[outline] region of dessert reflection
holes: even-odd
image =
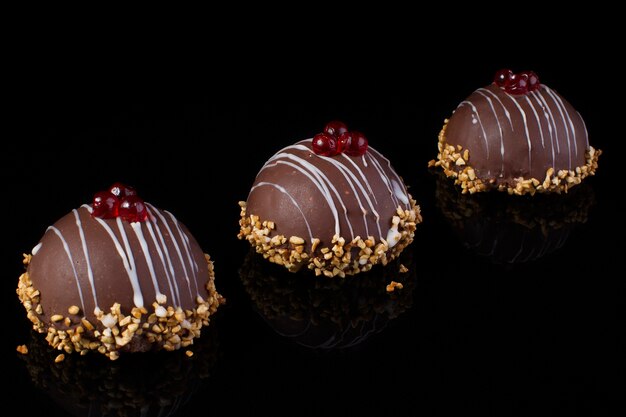
[[[389,321],[397,317],[411,307],[413,291],[416,285],[416,272],[410,251],[405,250],[399,258],[385,266],[375,266],[371,271],[344,278],[317,277],[310,271],[304,269],[297,273],[291,273],[265,259],[251,249],[240,269],[240,278],[257,311],[277,333],[305,347],[322,350],[350,348],[361,343],[384,329]],[[387,287],[392,281],[398,283],[391,292]]]
[[[532,196],[511,196],[504,193],[480,193],[472,195],[462,194],[457,186],[442,174],[436,176],[436,197],[437,205],[463,244],[477,254],[486,257],[498,264],[513,264],[533,261],[543,257],[564,246],[573,229],[587,221],[590,210],[595,200],[593,189],[588,183],[583,183],[562,194],[536,194]]]
[[[217,359],[218,344],[215,326],[209,326],[188,350],[194,353],[190,358],[184,349],[172,352],[155,352],[128,354],[115,361],[95,355],[82,356],[75,354],[65,355],[63,362],[55,363],[55,359],[60,352],[51,348],[41,335],[31,332],[28,348],[28,354],[20,356],[24,361],[32,382],[70,415],[81,416],[117,416],[121,417],[142,416],[173,416],[184,406],[209,375]]]

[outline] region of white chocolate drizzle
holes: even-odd
[[[201,294],[195,277],[200,270],[193,254],[189,236],[185,233],[176,218],[171,213],[166,212],[173,226],[171,228],[163,213],[147,203],[149,218],[146,222],[128,223],[137,242],[131,242],[125,222],[120,218],[111,221],[91,216],[92,208],[88,205],[83,205],[81,209],[72,211],[80,240],[81,254],[73,254],[62,232],[56,226],[51,226],[46,230],[53,232],[60,240],[73,272],[80,300],[82,311],[86,311],[83,290],[81,282],[89,282],[94,305],[94,311],[101,311],[98,302],[95,278],[99,271],[91,264],[90,251],[96,250],[90,243],[85,234],[84,221],[96,221],[111,239],[110,241],[114,250],[119,256],[133,291],[133,302],[136,307],[144,307],[144,296],[141,285],[152,285],[156,300],[171,300],[175,307],[181,306],[180,290],[178,286],[179,278],[184,278],[188,285],[191,301]],[[150,277],[139,279],[137,265],[144,261]],[[86,277],[78,273],[75,266],[78,261],[86,265]],[[177,260],[171,259],[169,248],[174,248],[177,254]],[[164,277],[160,277],[154,267],[160,263]],[[35,255],[41,250],[41,242],[32,251]],[[159,278],[168,284],[162,289],[159,283]],[[183,273],[185,277],[177,277],[176,270]],[[169,294],[164,294],[161,290],[169,290]],[[159,256],[153,260],[154,251]],[[81,219],[81,213],[89,215]],[[99,246],[97,250],[107,250]],[[167,234],[161,230],[162,225]],[[112,228],[112,223],[118,227]]]
[[[76,271],[73,258],[67,242],[60,231],[54,226],[49,226],[47,231],[53,231],[58,237],[60,239],[65,252],[66,252],[69,262],[72,268],[80,300],[81,304],[81,308],[82,308],[84,312],[84,301],[81,284]]]
[[[314,239],[309,223],[306,216],[297,202],[289,192],[283,187],[279,185],[273,183],[265,182],[260,182],[252,187],[251,191],[259,187],[265,186],[269,186],[275,188],[288,197],[292,203],[298,210],[301,213],[309,234],[310,242]]]
[[[40,242],[31,250],[31,254],[34,256],[36,255],[42,246],[42,243]]]
[[[567,169],[572,170],[572,155],[579,156],[576,129],[571,111],[558,94],[546,86],[542,84],[539,89],[523,95],[511,95],[502,90],[497,93],[490,88],[478,88],[475,93],[484,99],[497,123],[498,133],[500,141],[500,151],[502,159],[502,172],[504,168],[504,164],[506,140],[505,127],[501,124],[496,110],[495,101],[499,103],[509,123],[511,131],[515,131],[515,124],[521,124],[516,120],[512,119],[511,114],[499,96],[507,97],[518,111],[526,139],[528,150],[528,170],[531,171],[533,147],[528,121],[529,114],[527,112],[529,107],[536,122],[542,149],[546,149],[546,139],[549,135],[550,143],[550,150],[552,158],[552,168],[557,165],[557,155],[561,155],[561,149],[567,147]],[[476,101],[464,100],[457,108],[464,106],[471,107],[472,124],[479,124],[485,144],[487,160],[489,157],[488,139],[481,118],[486,116],[479,114]],[[587,149],[589,148],[587,129],[582,118],[577,112],[585,133],[585,141]],[[559,137],[559,128],[565,131]],[[524,103],[528,106],[525,111]],[[559,117],[558,123],[556,117]]]
[[[376,237],[383,240],[390,235],[389,226],[381,224],[381,217],[378,211],[381,195],[376,196],[372,188],[372,174],[367,174],[365,170],[373,170],[389,193],[389,197],[394,207],[409,208],[409,198],[400,178],[391,167],[390,162],[371,147],[360,157],[351,157],[344,154],[333,157],[315,155],[309,145],[312,139],[307,139],[281,149],[264,164],[256,178],[265,170],[281,165],[286,165],[303,175],[314,186],[313,190],[317,190],[327,204],[329,213],[334,221],[334,233],[352,239],[356,237],[355,228],[359,227],[359,235],[372,235],[370,219],[375,221]],[[251,192],[260,187],[272,187],[284,194],[300,213],[304,219],[311,242],[314,237],[309,223],[299,202],[281,185],[266,181],[264,177],[252,187]],[[356,223],[352,224],[354,213],[351,221],[347,207],[356,207],[362,219],[363,227]],[[338,191],[331,177],[344,179],[348,189],[343,193]],[[320,158],[327,164],[318,165],[308,162],[311,157]],[[341,217],[343,217],[349,233],[342,234],[342,226]],[[383,168],[382,162],[387,162],[387,168]],[[390,179],[390,175],[396,176]],[[349,204],[349,199],[353,199]]]
[[[79,234],[87,268],[89,282],[92,290],[92,294],[94,302],[95,307],[99,307],[98,306],[96,291],[93,273],[89,256],[88,249],[86,243],[84,232],[78,211],[74,208],[72,211],[75,218],[76,224],[78,228]]]
[[[471,107],[473,114],[472,112],[472,116],[474,119],[474,114],[478,121],[482,132],[483,138],[484,144],[485,142],[486,156],[488,160],[489,158],[489,147],[486,133],[478,112],[477,108],[475,106],[472,102],[465,100],[460,103],[458,107],[460,107],[464,105],[467,105]]]

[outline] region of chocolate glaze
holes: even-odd
[[[42,293],[41,302],[45,316],[51,314],[67,315],[67,307],[74,305],[81,307],[88,318],[95,318],[93,311],[97,307],[104,311],[117,302],[129,313],[132,307],[150,306],[156,299],[156,287],[153,283],[150,268],[153,269],[160,292],[165,295],[172,305],[190,308],[195,306],[196,295],[207,296],[205,285],[208,279],[207,262],[200,247],[184,226],[166,212],[152,207],[154,223],[135,223],[140,229],[148,249],[148,257],[144,252],[140,240],[131,223],[116,219],[95,219],[84,206],[65,216],[53,225],[60,233],[67,244],[69,256],[64,247],[63,241],[51,227],[41,240],[41,246],[32,259],[28,271],[35,287]],[[142,304],[136,302],[131,279],[124,265],[124,261],[134,264],[130,269],[136,272]],[[105,223],[114,234],[121,248],[125,246],[124,239],[128,240],[132,261],[120,255],[114,241],[100,222]],[[81,222],[95,289],[90,284],[88,261],[84,251],[76,214]],[[160,229],[165,245],[161,244],[156,228]],[[174,274],[172,283],[167,281],[171,275],[170,264]],[[157,247],[161,250],[167,269],[165,268]],[[148,227],[152,227],[158,247]],[[79,287],[82,293],[83,303],[79,294]]]
[[[543,84],[538,91],[520,95],[510,95],[494,84],[478,89],[458,106],[448,123],[445,140],[448,144],[468,149],[470,157],[469,164],[474,168],[476,175],[484,181],[494,179],[496,185],[504,183],[510,185],[514,183],[513,179],[521,177],[526,179],[535,178],[541,181],[545,178],[547,169],[551,167],[557,172],[561,170],[573,170],[586,164],[585,153],[589,148],[588,136],[584,122],[579,113],[564,99],[557,93]]]
[[[34,249],[28,272],[34,288],[40,291],[40,304],[43,310],[37,317],[47,325],[53,325],[58,329],[69,328],[61,321],[53,323],[51,317],[58,314],[71,319],[70,328],[80,323],[82,318],[97,323],[95,310],[99,309],[106,314],[115,303],[120,303],[122,314],[129,315],[134,307],[144,307],[151,313],[159,292],[167,298],[164,306],[180,307],[184,310],[197,307],[197,295],[205,299],[209,296],[206,286],[209,279],[208,265],[202,250],[188,230],[169,213],[148,205],[150,216],[146,222],[131,223],[118,219],[99,219],[90,215],[90,206],[84,205],[63,217],[47,230],[40,242]],[[129,350],[146,350],[135,341],[129,345]],[[67,313],[70,306],[77,306],[81,311],[77,314]]]
[[[391,166],[389,161],[370,146],[365,155],[354,157],[343,154],[332,157],[317,156],[311,149],[311,140],[307,139],[282,149],[267,162],[258,174],[247,200],[247,213],[275,223],[276,228],[271,235],[296,236],[305,240],[306,251],[310,251],[312,238],[320,239],[320,246],[332,247],[331,240],[337,234],[349,242],[358,236],[364,239],[371,235],[377,241],[388,238],[392,219],[398,207],[407,210],[411,209],[409,195],[402,180]]]

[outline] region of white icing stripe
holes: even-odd
[[[395,178],[398,182],[398,183],[403,184],[403,180],[400,177],[395,171],[392,167],[390,161],[380,153],[376,150],[373,148],[369,147],[368,150],[370,152],[378,158],[381,159],[386,162],[388,170]],[[403,193],[406,197],[406,198],[408,202],[408,193],[404,189]],[[408,204],[407,202],[407,206],[404,208],[409,208]],[[397,204],[397,199],[396,202]]]
[[[529,105],[534,114],[539,128],[541,140],[542,147],[545,149],[543,130],[541,125],[541,121],[535,107],[534,106],[530,99],[525,95],[524,97]]]
[[[576,137],[576,133],[574,125],[569,112],[562,99],[559,95],[555,93],[555,97],[557,98],[567,117],[570,128],[572,133],[575,152],[576,157],[578,154]],[[553,90],[550,91],[554,92]]]
[[[502,108],[509,122],[511,128],[514,132],[514,128],[510,113],[499,97],[496,94],[489,90],[485,88],[480,88],[476,91],[483,92],[485,92],[491,95],[498,101]]]
[[[182,230],[178,221],[169,211],[165,210],[165,213],[169,215],[172,221],[176,227],[181,240],[184,244],[183,246],[186,253],[190,268],[196,275],[198,272],[198,268],[197,264],[193,258],[191,254],[191,250],[189,240],[184,237],[186,237]],[[196,288],[196,294],[200,296],[200,293],[196,279],[193,279],[194,285]]]
[[[179,307],[181,305],[180,290],[176,280],[176,276],[171,258],[161,230],[157,222],[157,218],[153,214],[151,209],[147,207],[148,212],[154,220],[153,223],[160,241],[160,245],[158,245],[152,227],[149,223],[148,228],[156,247],[164,267],[167,276],[171,294],[175,299]],[[165,265],[165,260],[167,260],[167,268]]]
[[[146,224],[150,235],[152,239],[160,259],[166,276],[171,297],[173,303],[176,308],[181,305],[180,301],[180,297],[178,291],[178,287],[175,281],[173,283],[173,269],[171,273],[165,260],[161,246],[157,241],[151,222],[147,222]],[[171,262],[170,267],[171,269]]]
[[[565,116],[562,109],[553,93],[549,89],[549,88],[544,86],[545,91],[550,97],[554,103],[561,117],[562,122],[566,132],[567,145],[568,149],[568,170],[571,170],[571,148],[569,128],[565,119]]]
[[[40,242],[31,250],[31,254],[34,256],[36,255],[42,246],[42,243]]]
[[[379,237],[383,237],[380,225],[380,215],[376,210],[369,196],[361,182],[356,177],[347,167],[333,158],[325,157],[321,156],[322,159],[330,163],[338,169],[338,170],[343,176],[352,190],[363,215],[363,219],[367,235],[369,236],[369,232],[367,220],[367,211],[365,207],[363,207],[362,203],[357,191],[354,186],[355,183],[365,198],[370,208],[372,213],[375,217],[379,234]],[[296,145],[296,149],[307,151],[310,149],[302,145]]]
[[[354,207],[362,213],[363,229],[359,229],[359,235],[370,235],[369,215],[374,217],[380,239],[384,239],[386,235],[380,222],[380,215],[377,209],[381,195],[376,196],[373,191],[373,183],[367,179],[365,168],[372,166],[389,192],[389,197],[395,206],[400,206],[402,201],[404,206],[408,206],[410,202],[406,191],[402,185],[402,181],[392,169],[389,161],[370,147],[367,153],[358,158],[351,158],[344,154],[337,157],[314,156],[330,164],[332,168],[324,166],[320,168],[307,160],[313,155],[310,146],[311,139],[305,139],[282,149],[268,160],[261,169],[257,177],[266,169],[274,167],[279,164],[288,166],[302,174],[315,186],[327,203],[335,222],[335,234],[342,235],[339,211],[343,208],[343,214],[352,240],[356,236],[349,215],[347,206]],[[289,195],[285,189],[273,183],[264,181],[257,184],[252,188],[251,192],[259,186],[270,186],[277,189],[287,196],[304,217],[303,212],[293,197]],[[331,173],[344,179],[351,192],[340,193],[327,173]],[[397,184],[392,184],[391,173],[397,178]],[[381,164],[383,160],[387,162],[388,169],[384,169]],[[348,204],[347,198],[354,199]],[[307,222],[307,230],[311,231]]]
[[[288,197],[293,204],[298,210],[302,216],[308,231],[310,240],[308,242],[312,242],[314,238],[309,224],[307,219],[305,215],[300,207],[294,198],[289,194],[285,188],[277,184],[266,182],[260,182],[253,187],[252,186],[252,190],[262,186],[269,186],[273,187],[277,189]]]
[[[509,94],[505,92],[505,95],[510,98],[515,105],[518,109],[522,117],[528,146],[529,166],[529,171],[532,171],[532,146],[529,133],[526,115],[525,113],[517,101]]]
[[[392,186],[389,179],[384,172],[383,168],[377,160],[370,155],[368,155],[371,163],[378,173],[381,179],[386,186],[389,192],[390,197],[394,203],[394,207],[398,205],[398,201],[393,192]]]
[[[177,226],[181,231],[182,235],[185,240],[187,246],[190,253],[192,252],[192,248],[189,237],[188,235],[184,233],[180,227],[180,223],[175,218]],[[196,272],[196,275],[199,271],[199,269],[196,260],[192,257],[193,264]]]
[[[406,205],[410,204],[409,203],[408,196],[403,192],[401,185],[395,180],[393,179],[391,180],[395,196]]]
[[[370,185],[368,180],[367,180],[363,171],[355,162],[353,162],[351,158],[346,155],[342,153],[342,155],[341,155],[345,160],[346,161],[350,163],[358,173],[361,178],[362,182],[362,183],[366,185],[371,196],[373,198],[375,203],[379,203],[378,202],[374,193]],[[365,155],[363,155],[362,158],[363,163],[365,167],[367,167],[367,163],[365,160]]]
[[[382,237],[382,232],[380,226],[380,215],[376,210],[368,194],[362,184],[347,167],[329,158],[326,160],[330,159],[334,165],[336,165],[339,170],[343,175],[346,179],[352,190],[356,199],[360,209],[363,215],[363,219],[367,235],[370,236],[369,229],[367,219],[367,210],[362,204],[361,200],[358,195],[358,193],[350,180],[346,175],[347,172],[354,181],[354,182],[359,188],[362,194],[365,198],[376,220],[377,230],[378,228],[379,237]]]
[[[554,138],[552,130],[552,126],[549,115],[545,107],[538,97],[534,90],[531,95],[539,105],[543,111],[550,136],[551,147],[552,163],[552,167],[555,167],[555,157]]]
[[[556,126],[556,121],[552,112],[548,104],[543,96],[543,95],[538,92],[533,92],[541,101],[543,104],[544,111],[547,111],[547,115],[549,116],[549,119],[553,127],[553,129],[551,129],[551,133],[553,130],[556,140],[557,149],[557,153],[560,154],[560,146],[559,141],[558,130]]]
[[[117,216],[116,222],[124,244],[129,263],[130,268],[130,272],[129,276],[134,295],[133,298],[136,307],[143,307],[143,297],[140,284],[138,278],[132,250],[130,246],[126,232],[121,218]]]
[[[500,174],[502,175],[504,171],[504,157],[505,151],[503,137],[503,132],[501,124],[496,112],[491,98],[479,90],[477,90],[478,94],[484,96],[487,100],[493,113],[493,114],[498,126],[500,137],[500,150],[502,162],[501,165],[501,170]],[[487,91],[489,90],[484,90]]]
[[[147,242],[144,237],[141,226],[141,222],[133,222],[130,224],[140,244],[151,277],[154,289],[157,299],[163,295],[160,290],[158,283],[151,256],[150,255],[148,246]]]
[[[93,272],[91,265],[87,246],[85,237],[84,232],[78,211],[75,209],[72,211],[75,217],[76,224],[78,228],[79,234],[86,263],[89,282],[92,290],[92,294],[95,307],[99,307],[97,299],[96,291]]]
[[[74,264],[73,258],[70,250],[68,245],[61,232],[57,228],[53,226],[49,226],[47,230],[48,231],[52,230],[59,238],[67,255],[69,261],[72,268],[80,300],[82,310],[84,313],[85,309],[84,300],[81,286]]]
[[[462,106],[463,105],[469,105],[472,109],[473,113],[476,115],[477,119],[482,131],[483,135],[483,139],[485,143],[486,155],[487,159],[489,159],[489,149],[487,137],[485,130],[477,110],[473,103],[469,101],[464,101],[460,103],[458,107]]]
[[[578,154],[576,136],[574,125],[570,115],[561,97],[548,87],[545,87],[547,92],[557,101],[564,114],[566,115],[572,135],[576,157]]]
[[[119,254],[130,281],[134,294],[134,301],[136,307],[143,307],[143,302],[140,289],[136,287],[135,282],[137,281],[135,272],[131,268],[126,254],[115,234],[113,231],[105,221],[97,217],[93,217],[105,230],[111,238],[115,247]],[[139,306],[135,300],[140,298],[141,302]]]
[[[157,216],[162,222],[165,226],[170,236],[170,238],[178,255],[179,260],[184,272],[184,277],[187,282],[190,295],[193,301],[195,298],[192,291],[191,284],[188,273],[187,268],[183,259],[182,253],[179,245],[169,225],[163,215],[155,208],[151,204],[147,203],[145,204],[150,207],[155,212]]]
[[[399,241],[401,239],[401,235],[398,230],[398,225],[394,224],[389,230],[385,239],[387,242],[389,246],[389,248],[393,248]]]
[[[271,159],[286,158],[301,163],[303,167],[297,165],[286,161],[279,160],[272,164],[265,166],[270,167],[276,164],[284,164],[292,167],[299,171],[310,179],[312,183],[316,186],[326,201],[334,217],[335,223],[335,234],[340,234],[340,230],[339,215],[334,203],[332,196],[326,184],[328,184],[334,192],[344,211],[344,215],[348,224],[351,228],[346,212],[346,208],[339,194],[334,186],[330,181],[321,171],[311,164],[298,157],[291,154],[281,153]]]
[[[582,122],[585,133],[586,143],[586,150],[589,149],[588,132],[584,120],[578,111],[577,114]]]

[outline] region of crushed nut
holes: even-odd
[[[403,289],[403,287],[404,287],[402,283],[399,283],[395,281],[391,281],[386,287],[386,291],[389,293],[393,292],[396,288],[399,289]]]
[[[131,315],[126,316],[122,313],[120,303],[115,303],[110,309],[110,314],[97,309],[93,312],[97,319],[95,326],[84,317],[73,329],[70,319],[58,314],[51,316],[52,325],[47,326],[35,313],[41,309],[39,302],[39,292],[33,288],[28,272],[23,273],[19,279],[17,293],[27,312],[28,319],[32,322],[34,330],[40,333],[47,333],[46,340],[54,348],[68,353],[77,352],[84,356],[88,351],[97,351],[113,360],[119,358],[119,351],[135,337],[140,336],[166,350],[172,350],[191,345],[194,338],[200,337],[200,329],[209,324],[209,318],[225,300],[217,293],[214,282],[213,263],[206,254],[209,278],[206,287],[208,294],[207,301],[198,296],[196,308],[184,311],[180,308],[156,304],[155,310],[160,314],[151,313],[144,307],[131,309]],[[80,312],[77,306],[72,306],[67,309],[72,314]],[[56,326],[62,320],[69,329],[63,330]],[[64,354],[59,354],[55,360],[56,363],[65,359]],[[151,330],[148,320],[154,325]],[[25,256],[25,261],[31,259]]]
[[[463,149],[460,145],[454,146],[447,144],[445,136],[448,120],[446,119],[443,127],[439,134],[437,160],[432,160],[428,162],[428,167],[441,167],[447,177],[455,178],[455,184],[461,186],[463,194],[472,194],[494,188],[500,191],[504,191],[511,195],[519,195],[552,192],[567,192],[569,188],[578,184],[586,177],[595,174],[598,158],[602,152],[591,147],[586,152],[586,163],[582,167],[577,167],[573,170],[561,170],[555,174],[555,170],[551,167],[547,169],[545,178],[542,180],[534,178],[515,178],[513,184],[506,182],[499,183],[494,178],[484,181],[477,177],[475,170],[467,164],[470,156],[468,149]]]
[[[411,209],[406,210],[399,207],[393,221],[400,237],[397,243],[391,248],[383,238],[379,243],[370,235],[365,240],[358,236],[350,241],[346,241],[343,237],[336,234],[330,242],[323,242],[318,238],[312,238],[310,249],[304,246],[306,242],[302,238],[293,236],[288,239],[284,236],[278,235],[271,236],[271,231],[267,226],[270,222],[261,220],[256,216],[247,214],[245,202],[240,202],[241,211],[239,239],[246,239],[255,248],[256,252],[261,254],[272,263],[285,266],[288,270],[294,272],[305,266],[314,271],[316,276],[338,277],[343,278],[347,275],[368,271],[375,263],[385,265],[400,254],[405,247],[412,242],[416,225],[422,221],[419,207],[414,200],[410,198]],[[295,247],[291,248],[284,247],[288,240]]]

